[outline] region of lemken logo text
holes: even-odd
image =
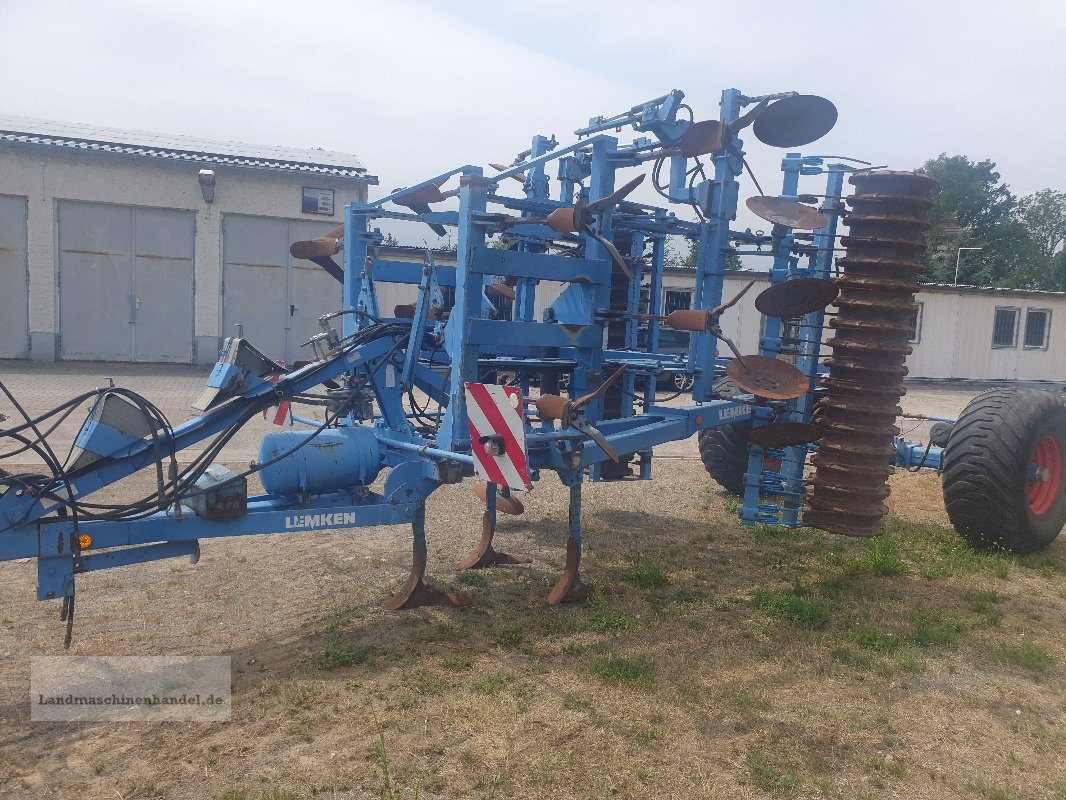
[[[720,419],[725,420],[743,416],[745,417],[750,415],[750,410],[744,406],[739,406],[731,408],[725,409],[720,412]]]
[[[349,526],[356,524],[356,512],[339,512],[337,513],[288,515],[285,519],[285,529],[310,529]]]

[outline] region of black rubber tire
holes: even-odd
[[[978,395],[966,407],[949,436],[942,461],[944,498],[949,517],[957,532],[974,548],[999,548],[1020,554],[1031,553],[1045,548],[1058,536],[1066,522],[1066,479],[1060,479],[1058,494],[1047,511],[1040,515],[1034,514],[1028,500],[1029,473],[1037,443],[1050,434],[1057,440],[1061,453],[1066,454],[1066,403],[1050,392],[1025,389],[996,389]]]
[[[728,492],[735,495],[742,495],[744,491],[744,475],[747,469],[748,459],[748,448],[747,435],[751,427],[750,421],[746,420],[735,424],[702,430],[698,434],[698,447],[701,459],[707,471],[714,480]],[[716,380],[712,386],[712,393],[719,398],[727,399],[741,392],[728,378],[723,377]]]

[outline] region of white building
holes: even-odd
[[[338,307],[339,285],[316,265],[289,258],[290,242],[319,236],[341,223],[346,202],[366,202],[368,184],[378,183],[353,154],[225,142],[0,116],[0,358],[214,363],[222,337],[234,334],[239,323],[247,337],[273,358],[294,360],[304,354],[298,346],[317,330],[317,316]]]
[[[943,379],[1047,381],[1066,381],[1066,293],[930,284],[922,284],[917,296],[916,329],[907,363],[910,378]],[[722,327],[744,353],[757,353],[763,318],[754,306],[755,295],[769,282],[767,273],[741,272],[727,274],[723,296],[729,299],[753,278],[760,280],[738,305],[723,314]],[[664,310],[686,306],[691,297],[694,276],[692,270],[668,269],[664,281]]]

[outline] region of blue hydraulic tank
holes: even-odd
[[[263,468],[260,474],[264,488],[270,494],[288,496],[304,493],[319,494],[371,484],[381,470],[381,448],[371,428],[368,425],[324,430],[293,453]],[[266,464],[304,443],[315,432],[307,430],[294,430],[267,434],[261,441],[259,452],[259,463]]]

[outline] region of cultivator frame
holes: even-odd
[[[77,574],[181,555],[197,556],[202,538],[404,524],[412,528],[413,564],[407,583],[384,604],[390,610],[428,604],[463,605],[470,599],[438,592],[423,582],[426,566],[425,502],[437,487],[471,477],[478,462],[524,464],[526,480],[553,470],[570,490],[565,567],[547,602],[582,599],[588,592],[580,576],[582,482],[630,477],[651,478],[654,446],[750,418],[767,446],[751,446],[740,520],[745,524],[802,525],[803,470],[811,442],[787,440],[785,421],[809,428],[815,403],[825,299],[789,321],[768,313],[758,358],[737,353],[728,368],[739,384],[761,390],[723,400],[711,388],[726,362],[716,359],[717,338],[732,346],[719,327],[726,259],[733,252],[770,257],[772,288],[800,279],[826,282],[831,276],[844,179],[866,163],[787,152],[781,202],[755,204],[775,222],[770,233],[733,230],[745,161],[739,133],[754,122],[755,136],[775,146],[798,147],[825,134],[837,117],[829,101],[790,93],[752,97],[730,88],[722,93],[719,119],[699,122],[679,118],[684,94],[677,90],[610,117],[594,117],[567,146],[539,134],[513,164],[487,177],[480,166],[460,166],[366,204],[348,204],[342,229],[314,241],[294,243],[292,254],[314,260],[343,282],[340,311],[322,318],[323,332],[312,340],[315,361],[283,371],[242,339],[227,339],[198,406],[203,414],[173,429],[136,395],[100,389],[71,459],[60,465],[34,419],[3,431],[41,454],[52,474],[0,476],[0,560],[38,559],[38,599],[62,598],[70,632]],[[241,475],[207,474],[210,458],[178,470],[175,454],[207,438],[212,458],[240,425],[268,407],[305,402],[326,406],[325,422],[291,415],[302,426],[265,437],[257,464]],[[456,267],[438,266],[429,252],[422,265],[379,258],[381,218],[457,230]],[[692,309],[658,317],[668,236],[683,236],[698,243]],[[493,548],[497,513],[521,513],[520,485],[490,483],[480,488],[485,507],[480,541],[461,567],[474,568],[523,560]],[[520,394],[510,393],[524,446],[507,432],[505,406],[486,412],[488,433],[471,425],[470,393],[488,372],[513,371]],[[157,467],[158,493],[133,507],[93,506],[85,497],[144,467]],[[639,179],[619,188],[618,172],[650,165],[660,196],[696,210],[695,222],[627,197]],[[656,402],[655,378],[667,366],[693,376],[689,402],[679,406]],[[415,305],[380,309],[374,282],[399,282],[420,288]],[[683,360],[656,352],[663,323],[692,332],[689,354]],[[941,451],[897,440],[896,464],[937,467]],[[568,284],[540,321],[532,319],[539,281]],[[802,204],[801,177],[822,177],[819,212]],[[243,499],[238,486],[251,472],[260,472],[268,494]],[[513,319],[502,319],[490,296],[513,296]],[[413,402],[416,389],[438,405],[436,415]],[[613,134],[629,126],[640,135],[625,145]],[[776,399],[774,387],[798,383],[801,389]],[[434,211],[432,205],[454,196],[459,208]],[[550,197],[548,166],[556,167],[557,198]],[[453,290],[454,306],[445,314],[441,290]],[[567,398],[557,393],[560,377],[568,377]],[[810,234],[794,226],[822,220]],[[517,180],[521,196],[501,191]]]

